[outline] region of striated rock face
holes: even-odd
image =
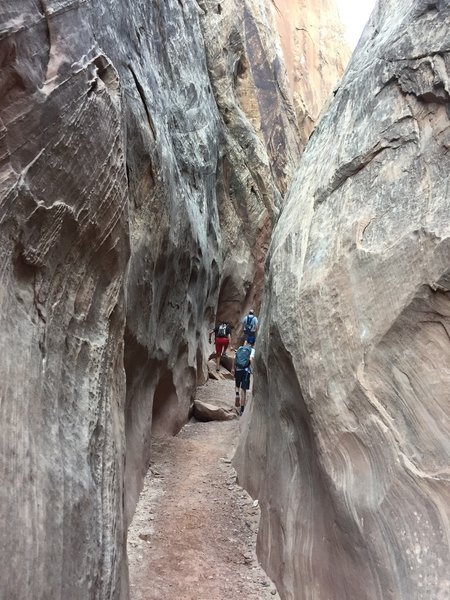
[[[450,206],[447,184],[450,159],[449,3],[384,1],[378,3],[334,100],[311,139],[272,241],[259,347],[256,358],[255,400],[238,458],[240,479],[263,506],[258,551],[284,598],[303,600],[424,600],[449,598],[450,432],[448,391],[450,384]]]
[[[205,324],[212,323],[217,303],[229,317],[236,317],[243,302],[253,302],[262,285],[263,264],[271,229],[301,150],[297,118],[275,26],[275,12],[269,0],[238,2],[110,0],[4,0],[1,9],[0,42],[0,221],[1,275],[0,299],[2,447],[1,478],[1,596],[10,600],[70,599],[78,600],[127,598],[127,581],[123,542],[148,463],[151,432],[175,433],[187,418],[197,382],[207,377]]]
[[[317,0],[313,3],[309,0],[274,0],[277,28],[280,33],[281,44],[289,85],[289,91],[295,110],[299,131],[299,136],[304,146],[318,120],[325,100],[349,61],[350,55],[349,49],[345,41],[339,15],[334,0]]]
[[[212,87],[221,119],[221,148],[218,169],[217,191],[221,225],[224,262],[220,273],[221,283],[218,310],[219,317],[237,324],[244,310],[258,302],[262,291],[264,262],[271,234],[285,191],[301,152],[296,118],[287,93],[287,82],[273,20],[271,3],[266,0],[248,1],[236,0],[218,3],[214,0],[199,3],[203,7],[202,26]]]
[[[218,296],[221,259],[219,218],[216,197],[217,166],[219,149],[219,117],[209,81],[199,20],[201,12],[195,2],[182,3],[175,1],[160,3],[132,2],[136,16],[132,41],[137,54],[133,63],[127,56],[123,79],[127,103],[125,116],[127,125],[127,164],[129,181],[131,256],[127,276],[127,316],[125,334],[125,363],[127,387],[126,416],[126,520],[130,520],[150,458],[150,440],[153,432],[175,434],[188,418],[198,380],[207,379],[205,324],[212,320]],[[125,8],[121,18],[127,19]]]
[[[124,313],[123,277],[129,254],[126,177],[121,93],[116,69],[93,38],[87,8],[68,11],[69,3],[3,2],[0,41],[1,71],[0,116],[0,225],[1,271],[0,302],[1,472],[0,513],[1,523],[1,597],[13,600],[55,598],[117,598],[123,539],[124,395],[123,343]]]
[[[225,2],[202,0],[198,3],[204,12],[201,20],[212,87],[221,117],[221,138],[217,193],[222,235],[223,262],[218,310],[221,317],[235,324],[250,306],[258,308],[263,285],[264,264],[273,226],[277,218],[283,197],[295,171],[304,143],[318,117],[320,108],[343,71],[349,53],[343,46],[338,17],[333,4],[327,0],[318,4],[310,0],[300,3],[289,0],[280,3],[269,0],[232,0]],[[299,28],[308,41],[299,39]]]
[[[0,227],[3,279],[0,291],[2,449],[1,476],[1,596],[10,600],[117,598],[126,595],[126,576],[122,577],[124,534],[147,466],[151,428],[175,431],[187,417],[196,382],[196,370],[206,352],[200,332],[216,304],[219,276],[219,226],[215,195],[218,148],[218,114],[209,83],[199,22],[199,10],[194,2],[93,1],[4,1],[0,34],[1,78],[0,111]]]

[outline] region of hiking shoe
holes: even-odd
[[[240,409],[240,414],[241,416],[244,412],[245,406],[241,406]]]

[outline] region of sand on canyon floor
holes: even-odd
[[[129,530],[128,543],[131,600],[261,600],[279,598],[274,586],[257,561],[255,550],[259,515],[257,503],[236,482],[236,474],[231,462],[245,414],[241,418],[230,421],[203,423],[191,420],[176,437],[158,438],[153,441],[151,466],[147,475],[134,518]],[[198,398],[206,402],[214,400],[234,407],[234,387],[232,381],[210,381],[198,389]]]

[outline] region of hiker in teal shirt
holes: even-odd
[[[255,351],[246,339],[243,345],[239,347],[236,351],[233,367],[233,371],[235,378],[235,406],[239,415],[243,414],[246,402],[246,393],[250,386],[250,379],[253,359]]]

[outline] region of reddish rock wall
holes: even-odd
[[[280,39],[289,86],[290,96],[296,113],[300,139],[304,145],[318,120],[325,101],[347,65],[350,55],[349,49],[344,39],[344,35],[336,5],[334,0],[300,0],[296,2],[289,0],[274,0],[277,27],[280,33]]]
[[[333,3],[327,0],[319,4],[307,0],[299,4],[290,0],[279,3],[266,0],[233,0],[225,2],[203,0],[199,3],[204,12],[201,20],[212,87],[220,114],[221,136],[217,196],[221,227],[224,262],[221,272],[221,288],[218,305],[219,315],[235,324],[249,307],[259,308],[263,284],[265,258],[273,227],[306,140],[319,116],[320,108],[343,72],[348,58],[348,50],[342,39],[338,17]],[[307,43],[298,36],[306,36]]]

